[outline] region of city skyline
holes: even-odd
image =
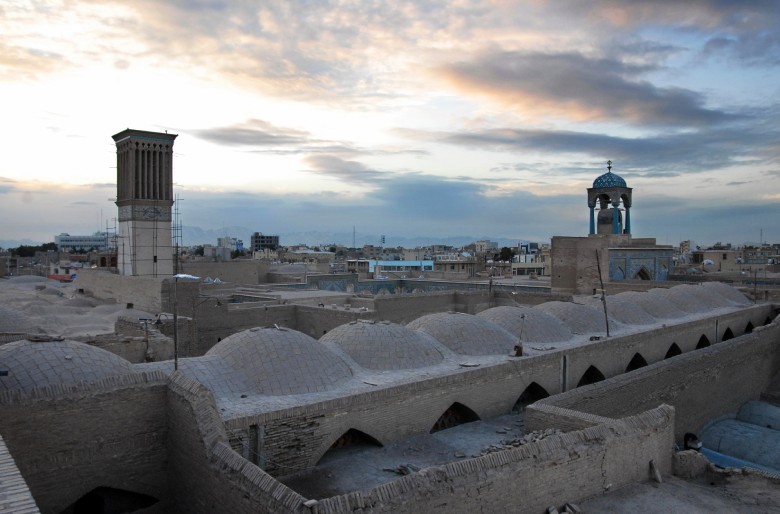
[[[773,2],[732,3],[715,0],[641,2],[501,1],[340,3],[207,1],[70,2],[12,2],[0,8],[0,102],[6,123],[2,128],[4,154],[0,166],[0,216],[6,219],[0,240],[51,241],[56,233],[92,233],[116,216],[116,154],[111,135],[127,128],[177,133],[174,173],[182,223],[209,231],[232,225],[268,233],[347,232],[438,238],[463,236],[547,241],[552,236],[588,234],[586,191],[609,160],[634,191],[632,233],[669,245],[690,239],[702,244],[780,241],[777,217],[780,204],[780,130],[776,124],[780,86],[780,13]]]

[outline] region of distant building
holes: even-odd
[[[696,250],[691,252],[691,257],[690,264],[703,271],[740,271],[742,264],[742,259],[736,250],[728,249],[710,249],[708,250]]]
[[[223,248],[228,248],[232,251],[241,250],[243,249],[243,241],[239,239],[232,237],[226,236],[224,237],[217,238],[217,246]]]
[[[72,235],[65,233],[55,236],[55,243],[59,251],[107,251],[109,247],[109,234],[106,232],[97,232],[92,235]]]
[[[780,249],[775,245],[765,244],[759,247],[755,247],[751,246],[743,248],[742,255],[744,264],[751,265],[777,264],[780,259]]]
[[[475,241],[475,252],[482,254],[489,252],[494,251],[494,252],[498,250],[498,243],[493,241],[485,240]]]
[[[203,258],[206,260],[225,262],[232,260],[232,251],[230,247],[224,246],[214,246],[206,244],[207,245],[203,245]]]
[[[276,250],[279,246],[279,235],[266,235],[256,231],[251,237],[250,243],[252,252],[261,252],[266,249],[271,250]]]
[[[402,256],[402,260],[431,260],[431,253],[428,248],[417,247],[413,249],[404,249]]]
[[[528,275],[533,276],[548,276],[550,259],[548,247],[547,252],[541,253],[520,253],[511,264],[512,276],[518,276]],[[531,243],[536,245],[536,251],[540,251],[538,245]]]
[[[476,276],[476,258],[468,254],[449,253],[434,255],[434,271],[439,272],[442,278],[461,280],[470,278]]]
[[[373,273],[374,278],[412,278],[429,271],[433,271],[435,263],[431,260],[368,260],[369,273]]]
[[[367,259],[347,259],[346,264],[346,271],[350,273],[358,273],[367,274],[369,271],[370,261]]]
[[[382,248],[374,245],[367,244],[362,247],[362,254],[363,258],[368,259],[378,259],[382,257]]]

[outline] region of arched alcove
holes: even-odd
[[[749,321],[746,326],[744,330],[744,333],[749,334],[747,333],[752,333],[752,332],[754,329],[754,325]]]
[[[325,452],[319,460],[317,464],[319,464],[326,460],[331,459],[347,451],[357,449],[357,450],[374,447],[382,447],[381,442],[369,435],[359,430],[351,428],[334,441],[329,450]]]
[[[634,276],[634,279],[646,280],[647,281],[651,280],[652,278],[648,270],[643,266],[637,272]]]
[[[732,331],[729,327],[727,327],[722,337],[721,341],[726,341],[734,338],[734,335]]]
[[[701,335],[701,336],[697,344],[696,349],[701,349],[710,346],[710,342],[706,335]]]
[[[672,343],[665,355],[664,359],[667,359],[682,354],[682,352],[678,345],[676,343]]]
[[[87,493],[76,501],[74,504],[71,512],[74,514],[105,514],[105,502],[102,496],[93,490]]]
[[[85,494],[61,512],[61,514],[113,514],[130,513],[147,508],[157,503],[159,499],[141,493],[108,487],[98,487]]]
[[[549,393],[545,389],[535,382],[528,385],[521,395],[519,396],[512,409],[512,412],[523,412],[527,406],[539,400],[549,397]]]
[[[601,373],[599,369],[591,365],[585,372],[578,383],[576,387],[581,387],[587,385],[599,382],[605,380],[605,376]]]
[[[383,447],[383,446],[379,441],[367,434],[356,429],[351,428],[343,434],[331,445],[331,449],[341,448],[348,446],[358,446],[363,445]]]
[[[429,433],[433,433],[459,425],[480,420],[479,416],[472,410],[461,403],[455,402],[442,414],[431,429]]]
[[[648,365],[647,361],[644,359],[640,353],[635,353],[631,360],[627,366],[625,371],[628,372],[644,367]]]

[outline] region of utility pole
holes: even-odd
[[[603,306],[605,318],[606,332],[607,337],[610,337],[610,331],[608,315],[607,307],[607,303],[601,270],[598,250],[595,250],[596,255],[597,267],[601,289],[601,299]]]

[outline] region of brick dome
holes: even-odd
[[[518,338],[500,326],[488,320],[472,315],[460,313],[437,313],[424,316],[407,324],[407,328],[424,332],[433,337],[458,355],[480,356],[509,354],[517,343]]]
[[[320,343],[333,344],[344,351],[361,367],[373,370],[390,370],[419,368],[439,364],[443,359],[443,354],[436,348],[436,344],[428,335],[397,324],[386,322],[364,321],[360,320],[337,327],[320,338]]]

